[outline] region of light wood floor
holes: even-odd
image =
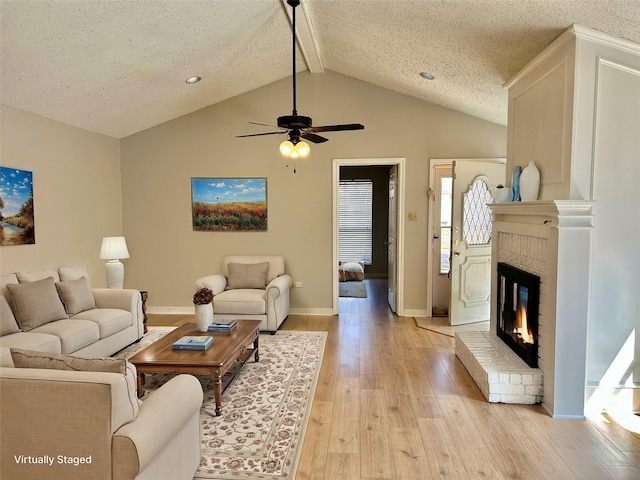
[[[370,296],[366,299],[340,298],[340,316],[290,316],[280,328],[288,330],[316,330],[329,331],[322,367],[296,478],[300,480],[437,479],[563,480],[568,479],[618,480],[640,480],[640,435],[627,430],[605,415],[586,420],[553,420],[538,406],[488,404],[454,353],[454,341],[451,337],[417,327],[412,317],[394,317],[386,303],[386,282],[379,280],[366,280]],[[188,316],[150,315],[148,325],[174,325],[194,320]]]

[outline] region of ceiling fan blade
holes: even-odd
[[[360,130],[364,129],[364,126],[360,124],[343,124],[341,125],[317,126],[312,127],[308,130],[314,132],[339,131],[356,130]]]
[[[277,128],[283,128],[285,127],[280,127],[276,125],[260,123],[259,122],[255,122],[249,121],[248,123],[255,125],[270,127]]]
[[[328,139],[310,132],[305,132],[301,134],[301,137],[314,143],[322,143],[328,141]]]
[[[267,135],[280,134],[287,133],[287,131],[285,130],[283,131],[272,132],[260,133],[253,134],[237,135],[234,137],[238,138],[244,137],[261,136]]]
[[[365,127],[360,124],[348,124],[332,125],[312,127],[312,118],[297,114],[296,102],[296,9],[300,4],[300,0],[286,0],[286,3],[291,6],[292,12],[291,18],[292,20],[292,48],[293,52],[292,71],[292,82],[293,103],[292,114],[278,117],[277,122],[277,126],[256,122],[249,122],[250,124],[281,129],[281,131],[276,131],[261,133],[237,135],[236,138],[270,135],[287,133],[290,142],[297,144],[301,138],[317,144],[326,142],[328,139],[322,136],[316,134],[316,132],[344,131],[355,130],[361,130]]]

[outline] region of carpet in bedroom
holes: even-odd
[[[367,292],[366,285],[364,281],[348,281],[346,282],[339,282],[339,296],[342,297],[363,298],[367,298]]]

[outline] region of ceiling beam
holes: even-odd
[[[308,70],[312,73],[324,73],[324,68],[315,33],[312,26],[312,23],[305,5],[302,0],[296,14],[296,30],[295,34],[301,52],[305,60]],[[292,22],[292,8],[287,4],[287,0],[281,0],[284,6],[291,24]]]

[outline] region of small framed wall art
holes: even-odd
[[[267,178],[199,178],[195,177],[191,179],[192,203],[192,221],[194,231],[228,232],[233,231],[267,231]]]
[[[29,171],[5,167],[0,167],[0,246],[35,244],[34,206],[33,189],[33,173]]]

